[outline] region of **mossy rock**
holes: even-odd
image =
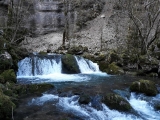
[[[104,61],[100,61],[98,62],[99,68],[102,72],[106,72],[106,68],[107,69],[109,64],[107,63],[109,62]]]
[[[17,81],[15,73],[13,69],[8,69],[10,70],[6,70],[0,75],[4,78],[5,82],[7,82],[7,81],[16,83]]]
[[[39,94],[43,92],[44,92],[49,89],[54,88],[54,85],[49,84],[45,83],[41,84],[36,84],[28,85],[28,92],[31,93],[35,93]]]
[[[12,112],[14,112],[11,110],[15,109],[16,105],[10,100],[10,98],[2,93],[0,93],[0,119],[5,120],[10,120],[11,116],[12,116]]]
[[[104,61],[106,59],[106,55],[101,53],[97,56],[95,56],[95,61]]]
[[[123,68],[122,70],[119,66],[118,67],[114,61],[113,63],[109,64],[107,70],[105,71],[109,74],[124,74]]]
[[[67,55],[63,55],[62,57],[62,61],[63,67],[62,65],[63,71],[64,73],[73,74],[81,73],[80,72],[80,70],[76,60],[74,56],[69,54],[65,54]]]
[[[130,91],[134,92],[143,93],[149,96],[154,96],[158,94],[158,91],[156,86],[155,83],[149,80],[142,80],[144,79],[137,81],[133,82],[131,86],[130,87]]]
[[[110,109],[113,109],[121,111],[130,111],[132,108],[128,101],[123,98],[119,95],[112,93],[108,94],[104,97],[103,101],[105,105],[106,104]]]
[[[109,56],[109,61],[110,63],[119,61],[120,59],[120,58],[118,54],[114,52],[111,52]]]
[[[82,94],[81,96],[80,94],[80,97],[78,101],[80,104],[88,104],[91,100],[90,96],[86,94]]]

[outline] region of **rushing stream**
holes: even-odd
[[[25,111],[31,111],[33,108],[37,110],[32,113],[26,112],[27,116],[27,120],[37,119],[42,120],[59,120],[59,118],[66,120],[160,120],[160,111],[155,109],[155,105],[160,104],[160,94],[154,97],[148,97],[142,94],[129,93],[127,89],[127,85],[128,87],[132,81],[137,80],[137,78],[129,76],[112,76],[107,74],[100,71],[98,65],[89,60],[85,59],[81,57],[75,57],[80,69],[81,73],[79,74],[68,74],[62,73],[62,68],[61,55],[51,55],[46,57],[42,57],[36,55],[28,57],[19,62],[19,68],[17,76],[19,83],[26,84],[41,83],[45,82],[50,83],[55,85],[56,89],[56,90],[51,91],[45,93],[41,96],[28,99],[26,105],[22,105],[26,107]],[[127,113],[109,109],[106,105],[100,102],[101,95],[105,94],[111,91],[113,91],[125,98],[131,105],[134,111]],[[65,95],[60,94],[54,91],[61,89],[65,89],[61,93],[66,92],[69,88],[78,89],[84,92],[91,94],[92,100],[89,104],[85,105],[79,104],[78,99],[79,101],[79,95],[74,95],[69,92]],[[95,107],[95,103],[97,106],[99,107]],[[33,107],[38,107],[37,109],[35,108]],[[157,79],[154,81],[158,81]]]

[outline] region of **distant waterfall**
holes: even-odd
[[[98,63],[93,63],[93,62],[87,59],[85,59],[81,57],[77,57],[75,56],[76,59],[79,66],[79,68],[82,74],[83,73],[87,73],[100,72],[99,67],[97,64]]]
[[[32,57],[28,57],[20,61],[18,64],[19,69],[18,70],[17,76],[30,76],[45,75],[56,73],[61,73],[62,67],[61,68],[62,64],[61,61],[60,56],[50,56],[46,57],[34,56],[30,56]]]

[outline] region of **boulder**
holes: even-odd
[[[2,76],[1,79],[2,77],[3,83],[4,83],[8,81],[11,82],[16,83],[17,81],[15,73],[13,69],[7,69],[9,70],[5,70],[2,74],[1,72],[0,76]],[[3,80],[3,79],[4,79],[5,80]]]
[[[121,111],[128,111],[132,109],[132,108],[128,101],[123,98],[120,96],[116,94],[112,93],[109,94],[108,93],[105,97],[104,95],[103,102],[103,103],[107,105],[110,109],[113,109]]]
[[[90,96],[86,94],[82,94],[81,96],[80,94],[80,97],[78,101],[80,104],[88,104],[91,100]]]
[[[123,69],[118,66],[117,66],[115,62],[114,62],[110,64],[109,63],[107,70],[105,71],[109,74],[124,74],[124,73]]]
[[[153,57],[149,57],[146,55],[141,55],[139,58],[140,63],[139,64],[140,67],[144,73],[144,74],[148,75],[146,74],[154,73],[158,73],[158,65],[159,67],[158,63],[159,65],[159,60]]]
[[[62,68],[64,73],[73,74],[80,73],[80,70],[76,60],[74,56],[69,54],[65,54],[67,55],[63,55],[62,58],[62,64],[63,64]]]
[[[130,87],[130,91],[134,92],[143,93],[149,96],[154,96],[158,94],[158,91],[156,86],[155,83],[149,80],[142,80],[144,79],[137,81],[133,82],[131,86]]]

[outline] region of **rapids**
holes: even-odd
[[[62,73],[62,68],[61,55],[53,55],[43,56],[33,55],[20,61],[18,65],[19,68],[17,74],[18,82],[22,84],[27,84],[42,83],[47,82],[55,85],[56,89],[73,88],[79,89],[86,93],[90,94],[94,93],[100,96],[107,93],[107,92],[114,91],[118,94],[125,98],[131,105],[134,111],[127,113],[109,109],[105,104],[101,102],[97,102],[101,109],[94,108],[93,101],[99,101],[100,97],[94,97],[91,94],[92,100],[89,104],[85,105],[79,104],[78,99],[79,101],[79,95],[70,94],[64,95],[66,96],[61,95],[57,92],[52,92],[52,91],[44,93],[42,96],[34,97],[28,100],[25,106],[27,111],[36,106],[41,108],[41,110],[36,109],[38,112],[43,113],[46,108],[47,110],[53,118],[53,120],[56,120],[54,112],[52,113],[53,109],[57,113],[61,112],[59,113],[63,114],[58,116],[72,115],[70,117],[66,117],[70,120],[160,120],[160,111],[155,109],[155,106],[160,103],[160,94],[154,97],[148,97],[142,94],[129,93],[126,86],[129,86],[131,82],[138,78],[136,78],[129,76],[112,76],[107,74],[100,71],[98,65],[89,60],[85,59],[81,57],[75,56],[78,65],[81,72],[80,74],[66,74]],[[27,115],[28,120],[32,120],[36,113],[29,113],[32,115]],[[66,90],[64,90],[65,92],[60,92],[65,94]],[[46,114],[45,113],[44,118]]]

